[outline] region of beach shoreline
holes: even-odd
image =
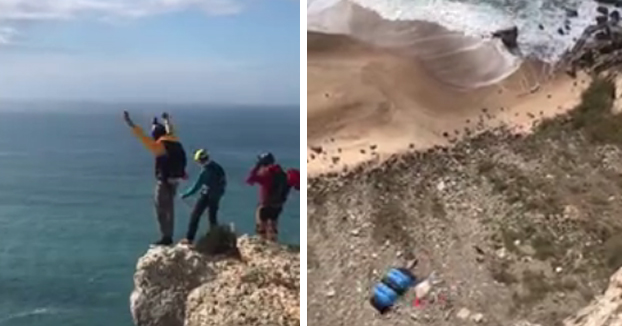
[[[479,78],[482,74],[472,70],[461,75],[464,80],[460,86],[445,82],[452,77],[447,72],[450,68],[441,67],[431,71],[430,56],[425,63],[415,58],[373,47],[345,36],[308,33],[308,148],[307,163],[309,176],[348,170],[368,161],[382,162],[393,155],[438,146],[448,146],[465,137],[470,137],[495,127],[504,126],[519,133],[527,132],[539,121],[564,113],[578,104],[582,92],[591,82],[589,75],[581,73],[575,78],[568,76],[560,66],[553,71],[554,66],[535,60],[522,60],[517,68],[503,66],[494,72],[496,81],[485,85],[473,83],[471,88],[464,87],[471,80]],[[454,59],[454,66],[459,62],[482,61],[481,57],[491,54],[490,47],[487,52],[463,55]],[[438,70],[445,74],[445,79],[439,78]]]
[[[616,61],[616,56],[607,56],[608,41],[594,41],[602,31],[612,25],[593,22],[587,26],[583,16],[578,20],[586,27],[570,47],[558,56],[556,61],[523,55],[520,41],[522,32],[516,28],[510,40],[495,36],[477,37],[443,27],[440,23],[425,21],[391,20],[355,2],[337,1],[334,7],[312,13],[307,34],[307,57],[308,140],[307,163],[309,176],[344,172],[366,162],[381,163],[390,157],[411,151],[423,150],[436,146],[450,146],[461,139],[501,126],[517,133],[527,133],[541,121],[567,112],[578,104],[582,93],[590,84],[596,73],[586,66],[586,55],[592,56],[592,45],[596,45],[606,58],[596,65],[600,71]],[[347,15],[346,23],[340,25],[336,14]],[[588,13],[583,9],[582,15],[592,17],[599,13]]]

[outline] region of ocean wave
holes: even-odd
[[[39,315],[43,315],[56,314],[60,312],[59,310],[51,308],[38,308],[34,309],[12,314],[3,318],[0,318],[0,325],[2,324],[6,324],[7,322]]]
[[[469,37],[488,38],[492,32],[512,26],[518,27],[520,33],[518,40],[523,57],[535,58],[547,62],[554,62],[568,49],[572,47],[585,28],[594,22],[597,3],[593,1],[527,0],[514,1],[506,0],[468,0],[464,1],[436,0],[307,0],[308,29],[312,31],[349,35],[373,43],[383,43],[389,36],[393,45],[413,42],[407,33],[401,33],[402,39],[393,30],[392,34],[375,33],[374,38],[363,35],[369,32],[369,28],[365,31],[358,30],[352,23],[358,19],[353,5],[368,9],[381,17],[383,21],[375,23],[374,28],[383,29],[383,24],[389,24],[419,21],[435,23],[453,32],[459,32]],[[571,18],[568,14],[568,10],[577,10],[578,16]]]
[[[314,16],[322,19],[310,22],[316,27],[324,28],[323,32],[345,34],[366,44],[379,48],[386,49],[406,57],[416,58],[427,71],[438,80],[446,84],[461,88],[476,88],[494,84],[508,77],[520,67],[521,59],[509,53],[498,39],[484,40],[480,38],[449,30],[441,25],[420,20],[388,20],[376,12],[352,2],[343,1]],[[348,23],[345,30],[342,26],[330,25],[341,16],[347,17]],[[342,29],[338,31],[332,27],[341,27]]]

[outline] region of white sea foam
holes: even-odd
[[[513,0],[465,1],[435,0],[308,0],[308,29],[328,33],[348,34],[360,38],[359,31],[353,30],[350,23],[351,15],[348,4],[355,3],[375,12],[388,21],[422,21],[436,23],[452,31],[459,32],[467,36],[488,38],[494,31],[512,26],[519,27],[519,44],[523,56],[535,58],[552,63],[574,44],[585,28],[594,22],[597,4],[595,1]],[[567,17],[567,9],[577,9],[579,17]],[[409,39],[401,40],[393,38],[392,42],[413,42]],[[563,34],[557,32],[560,28],[564,30]],[[569,29],[564,28],[568,25]]]
[[[6,316],[2,318],[0,318],[0,325],[3,324],[13,321],[17,319],[21,319],[30,317],[38,315],[53,314],[55,314],[59,312],[58,310],[49,308],[35,308],[37,309],[29,310],[25,311]]]

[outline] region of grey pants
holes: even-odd
[[[154,201],[156,217],[158,221],[161,234],[163,238],[172,238],[174,229],[174,203],[179,182],[175,181],[167,182],[158,181],[155,190],[155,203]]]

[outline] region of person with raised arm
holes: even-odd
[[[124,119],[126,123],[132,130],[134,134],[154,156],[155,160],[155,169],[154,174],[156,181],[154,200],[155,213],[159,226],[161,235],[160,239],[152,244],[167,246],[173,244],[174,222],[175,215],[174,208],[174,203],[178,187],[181,181],[187,178],[186,171],[187,160],[185,151],[183,146],[176,135],[170,116],[166,113],[162,113],[163,125],[158,121],[157,117],[153,119],[151,130],[151,137],[147,136],[141,127],[136,125],[132,120],[128,112],[124,110]]]

